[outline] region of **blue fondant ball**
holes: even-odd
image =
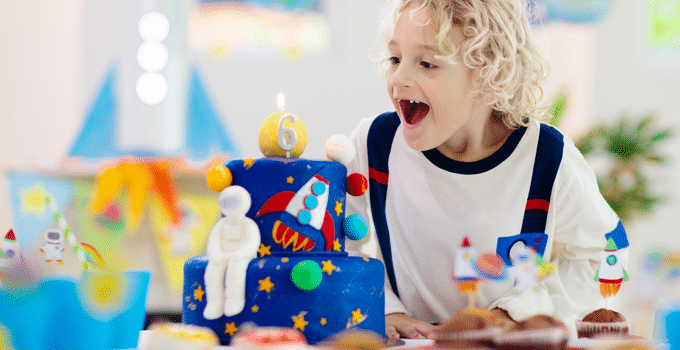
[[[344,232],[346,237],[352,240],[359,240],[364,238],[368,232],[368,223],[366,219],[360,214],[351,214],[345,218],[343,222],[343,226]]]

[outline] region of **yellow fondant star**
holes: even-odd
[[[329,261],[322,261],[323,268],[322,269],[323,272],[327,272],[329,276],[331,274],[334,270],[335,272],[336,266],[333,265],[331,260],[327,260]]]
[[[333,243],[333,250],[339,252],[341,252],[341,245],[338,238],[336,238]]]
[[[292,184],[294,182],[294,178],[291,176],[290,176],[286,178],[286,180],[288,184]]]
[[[357,310],[353,311],[352,312],[352,321],[356,324],[360,323],[361,322],[365,319],[365,316],[361,314],[361,312],[359,308]]]
[[[368,262],[371,260],[367,257],[363,257],[363,260],[367,262]]]
[[[257,313],[259,311],[259,307],[256,305],[255,305],[251,307],[251,311],[254,313]]]
[[[305,311],[301,312],[296,316],[291,317],[294,323],[293,329],[294,328],[304,332],[304,329],[307,324],[308,326],[308,322],[304,320],[304,317],[306,313]]]
[[[321,318],[319,323],[323,326],[327,324],[327,319],[325,318]]]
[[[199,300],[197,301],[202,302],[203,300],[203,296],[205,295],[205,291],[202,290],[202,286],[200,284],[197,289],[194,290],[194,300]]]
[[[338,201],[335,202],[335,207],[334,209],[336,213],[336,216],[341,216],[339,215],[343,212],[342,207],[342,203]]]
[[[244,167],[247,169],[253,166],[255,159],[251,157],[248,158],[243,160]]]
[[[239,329],[235,326],[235,322],[230,322],[232,323],[226,323],[225,328],[224,334],[230,334],[230,336],[234,336],[235,333],[238,332]]]
[[[272,288],[274,287],[274,283],[271,282],[270,275],[263,280],[260,280],[258,281],[259,285],[258,291],[265,291],[268,293],[270,293]]]
[[[281,262],[285,263],[289,261],[289,258],[285,257],[283,257],[282,259],[281,257]]]
[[[271,250],[271,246],[266,246],[263,244],[261,244],[260,247],[257,252],[258,252],[259,256],[262,257],[271,255],[270,248]]]

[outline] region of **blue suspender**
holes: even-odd
[[[389,174],[388,163],[389,156],[395,134],[400,122],[396,112],[390,112],[379,115],[373,122],[369,130],[367,140],[369,175],[370,204],[375,228],[389,281],[395,294],[399,297],[392,258],[389,234],[386,217],[385,208],[387,187]]]

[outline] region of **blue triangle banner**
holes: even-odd
[[[70,156],[77,156],[89,159],[94,159],[111,158],[119,156],[120,152],[116,145],[116,107],[115,78],[117,70],[113,65],[108,71],[105,79],[93,104],[88,112],[81,131],[75,142],[73,144],[68,154]]]
[[[189,102],[189,112],[187,118],[187,126],[185,150],[187,157],[193,160],[206,160],[217,153],[221,155],[229,155],[233,157],[239,157],[240,153],[229,132],[222,124],[208,96],[198,70],[195,67],[191,69],[191,80]]]

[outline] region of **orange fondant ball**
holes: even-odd
[[[220,192],[232,184],[233,178],[231,171],[227,168],[221,165],[217,165],[210,168],[206,178],[208,187],[215,192]]]
[[[346,185],[347,189],[347,193],[353,196],[361,196],[367,191],[368,187],[368,182],[366,178],[362,174],[358,173],[353,173],[348,176]]]

